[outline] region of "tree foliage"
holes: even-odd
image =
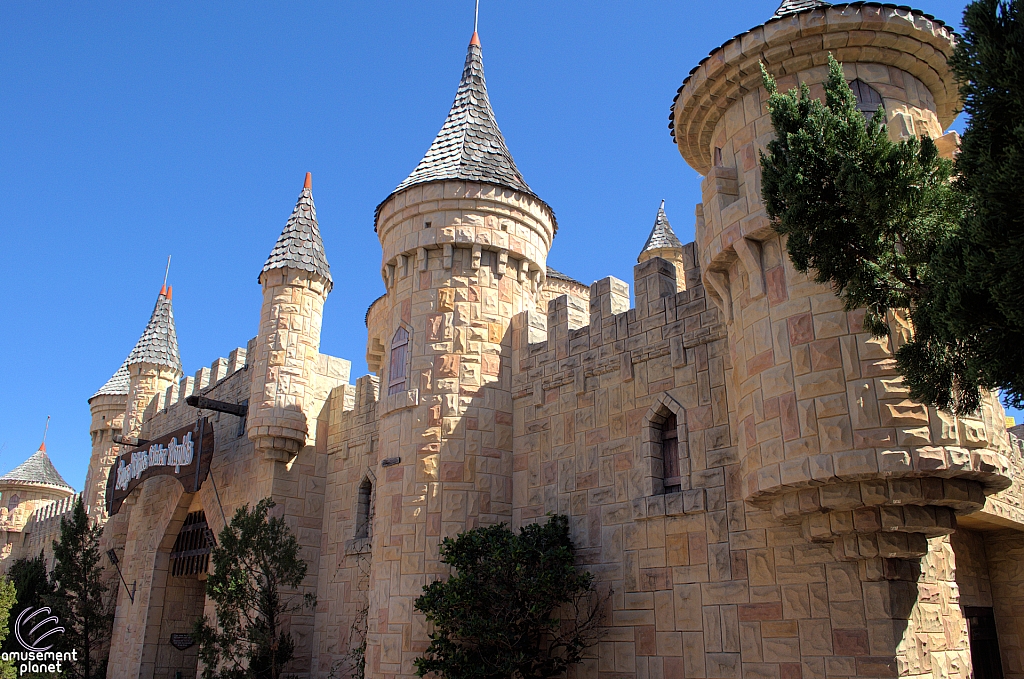
[[[77,662],[67,662],[65,676],[77,679],[101,679],[106,676],[107,657],[113,622],[112,598],[110,583],[103,573],[99,543],[102,528],[91,524],[80,496],[70,517],[61,518],[60,539],[53,541],[54,566],[50,576],[53,593],[45,597],[65,629],[64,634],[52,637],[57,640],[53,650],[70,651],[77,648]]]
[[[995,38],[997,6],[1007,17],[1011,10],[993,0],[979,0],[964,14],[969,26],[952,62],[959,77],[971,79],[963,89],[972,118],[957,165],[940,157],[928,136],[892,142],[883,123],[884,112],[865,119],[839,65],[830,55],[824,102],[811,98],[808,86],[782,94],[766,71],[762,73],[769,93],[768,109],[777,135],[762,156],[762,198],[777,231],[787,237],[787,251],[797,271],[812,272],[816,282],[832,285],[848,309],[865,308],[865,328],[877,336],[888,335],[887,317],[895,311],[908,317],[913,337],[897,349],[897,366],[913,398],[963,415],[978,409],[982,389],[999,389],[1016,406],[1024,395],[1024,279],[1011,273],[1020,268],[1024,234],[1020,154],[1024,133],[1021,71],[999,72],[997,83],[984,80],[998,69],[982,64],[996,42],[1007,47],[1009,28]],[[982,116],[975,111],[999,107],[1002,113]],[[981,100],[995,89],[1005,98]],[[1016,153],[1005,137],[1017,134]],[[986,196],[987,191],[1003,197],[1002,204]],[[1019,22],[1015,40],[1021,44]]]
[[[216,627],[205,617],[196,624],[195,631],[200,645],[199,656],[204,666],[203,679],[278,679],[294,652],[294,642],[285,624],[289,615],[316,604],[313,594],[298,595],[287,592],[299,587],[307,572],[307,563],[300,558],[298,542],[282,517],[268,517],[268,511],[276,505],[272,499],[266,497],[250,509],[248,504],[238,508],[229,524],[220,532],[218,545],[210,551],[215,570],[206,581],[206,596],[216,605]]]
[[[12,611],[16,604],[16,596],[17,590],[13,581],[7,577],[2,577],[0,581],[0,643],[6,644],[7,640],[10,636],[10,623]],[[18,676],[13,661],[0,659],[0,679],[14,679]]]
[[[414,604],[434,627],[426,654],[415,661],[419,677],[433,672],[447,679],[542,679],[557,676],[582,659],[584,651],[598,641],[600,616],[593,575],[576,567],[567,517],[555,514],[544,524],[525,525],[517,535],[504,524],[470,530],[441,542],[441,561],[456,570],[448,580],[431,582]]]
[[[38,608],[47,604],[53,592],[53,585],[50,580],[46,568],[45,560],[42,553],[34,557],[17,559],[10,566],[7,574],[14,586],[16,603],[11,612],[11,617],[16,618],[19,613],[26,608]],[[13,635],[8,635],[3,641],[0,649],[7,652],[23,650]]]

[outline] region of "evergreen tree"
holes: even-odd
[[[57,643],[53,650],[71,651],[77,649],[77,661],[66,663],[65,677],[77,679],[103,679],[106,675],[107,656],[113,620],[111,588],[109,582],[103,575],[99,542],[102,528],[91,524],[80,496],[75,504],[70,518],[61,518],[60,539],[53,542],[54,566],[50,576],[53,594],[48,597],[51,607],[65,629],[64,634],[55,636]]]
[[[896,311],[909,317],[914,336],[897,350],[897,366],[914,399],[963,415],[979,407],[981,389],[1001,389],[1009,402],[1018,405],[1024,395],[1024,282],[1010,273],[1020,266],[1024,232],[1020,208],[1024,190],[1018,152],[1024,139],[1020,71],[999,74],[998,85],[984,85],[982,59],[964,55],[989,54],[994,46],[978,47],[987,40],[1009,49],[1021,36],[1007,28],[984,34],[969,29],[952,62],[960,76],[973,78],[965,88],[969,110],[981,110],[973,91],[998,89],[1004,100],[987,99],[991,106],[1007,106],[1016,88],[1016,107],[1003,115],[1001,158],[1014,166],[999,173],[994,165],[981,180],[974,150],[985,143],[990,156],[997,142],[970,141],[990,138],[996,116],[975,116],[968,127],[955,183],[953,163],[941,158],[929,137],[890,141],[881,113],[865,120],[840,66],[830,55],[824,102],[811,98],[806,85],[785,94],[778,92],[774,80],[764,71],[769,111],[777,135],[762,156],[762,198],[777,231],[787,237],[787,249],[795,267],[834,288],[848,309],[865,308],[865,328],[879,337],[888,333],[887,315]],[[1016,11],[993,0],[979,0],[965,13],[966,22],[993,28],[984,22],[1001,11],[1007,25]],[[970,187],[976,182],[1006,199],[1000,205]],[[970,76],[967,64],[973,64],[980,72]],[[985,201],[991,208],[979,212],[978,204]],[[992,217],[983,227],[981,213]]]
[[[219,544],[210,550],[215,569],[206,582],[207,597],[216,605],[216,627],[205,617],[196,623],[195,632],[200,645],[199,658],[204,663],[203,679],[278,679],[294,652],[294,641],[284,627],[286,616],[315,605],[314,595],[288,595],[284,590],[298,588],[307,573],[307,564],[300,558],[298,542],[282,518],[268,518],[268,510],[276,506],[272,499],[264,498],[250,510],[248,505],[241,506],[219,536]]]
[[[2,577],[0,581],[0,643],[6,644],[7,640],[10,635],[10,623],[12,610],[16,604],[16,588],[13,582],[7,577]],[[14,679],[18,676],[13,661],[0,659],[0,679]]]
[[[964,10],[964,31],[949,62],[960,84],[960,95],[969,118],[956,161],[955,187],[964,197],[968,206],[959,222],[956,236],[937,251],[932,263],[932,283],[915,318],[918,324],[915,340],[898,358],[915,395],[940,406],[952,403],[959,410],[972,410],[978,400],[977,387],[1002,390],[1006,403],[1020,408],[1024,402],[1024,169],[1024,6],[1021,1],[975,0]]]
[[[45,606],[53,592],[53,588],[46,570],[45,560],[41,552],[38,556],[30,558],[21,558],[14,561],[8,569],[8,575],[15,588],[15,595],[16,603],[11,612],[11,617],[15,619],[21,611],[27,608],[37,608]],[[3,641],[0,650],[7,652],[24,650],[13,635],[8,635]]]
[[[576,567],[574,550],[566,516],[554,515],[544,524],[529,524],[515,534],[504,524],[474,529],[444,540],[440,548],[441,561],[456,570],[448,580],[431,582],[414,604],[434,627],[426,653],[415,661],[419,677],[433,673],[445,679],[545,679],[558,676],[582,660],[585,650],[598,642],[601,617],[592,574]]]

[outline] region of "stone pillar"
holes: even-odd
[[[513,514],[512,460],[511,321],[516,314],[533,308],[543,282],[547,253],[555,231],[551,209],[531,195],[489,185],[448,180],[413,186],[391,196],[380,208],[376,227],[383,249],[382,273],[387,287],[387,300],[374,305],[370,342],[384,348],[381,364],[375,515],[368,626],[367,676],[414,676],[413,659],[429,645],[422,617],[413,611],[413,601],[427,582],[448,572],[438,561],[438,546],[442,538],[477,526],[531,519]]]

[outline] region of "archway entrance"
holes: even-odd
[[[208,571],[212,534],[207,525],[204,510],[191,507],[179,529],[169,555],[155,668],[154,679],[195,679],[197,675],[198,647],[194,642],[192,633],[195,622],[202,617],[205,604],[205,582]]]

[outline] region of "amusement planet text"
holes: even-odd
[[[175,466],[174,474],[179,473],[180,467],[190,465],[193,459],[194,449],[192,433],[188,432],[183,437],[180,444],[174,437],[166,446],[159,444],[153,444],[146,450],[132,452],[130,463],[126,464],[124,460],[120,459],[116,474],[115,488],[119,490],[126,490],[132,480],[138,479],[148,468],[158,466]]]

